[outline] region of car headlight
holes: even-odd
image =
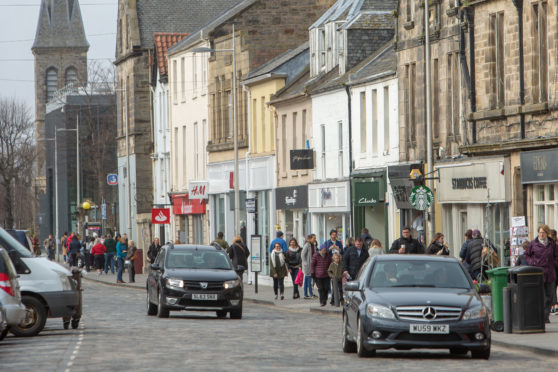
[[[462,319],[465,320],[477,319],[486,317],[487,314],[486,307],[482,306],[479,307],[471,308],[465,311],[463,315]]]
[[[390,319],[395,319],[395,316],[392,310],[388,307],[372,303],[371,303],[367,305],[367,311],[370,316],[379,318]]]
[[[68,276],[63,273],[57,273],[62,287],[63,292],[64,291],[69,291],[73,290],[73,287],[71,282],[72,278]]]
[[[172,287],[178,288],[182,288],[184,287],[184,283],[183,280],[178,279],[174,279],[168,278],[167,281],[167,286]]]
[[[234,288],[240,285],[240,280],[238,279],[234,280],[232,280],[226,281],[224,283],[224,287],[225,289],[229,289]]]

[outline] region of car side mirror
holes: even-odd
[[[491,287],[489,285],[485,284],[479,284],[478,291],[479,294],[490,294],[491,292]]]
[[[241,272],[245,270],[245,267],[242,265],[237,265],[236,271],[239,272]]]
[[[151,268],[152,270],[156,270],[156,271],[160,270],[160,266],[158,264],[154,263],[155,264],[151,264]]]
[[[360,283],[357,281],[353,281],[346,283],[345,288],[344,290],[348,292],[355,291],[359,291],[360,289]]]

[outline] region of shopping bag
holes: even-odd
[[[303,284],[304,279],[304,275],[301,269],[300,268],[295,279],[294,284],[299,285],[297,286],[302,286]]]

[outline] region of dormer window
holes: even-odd
[[[326,57],[325,36],[325,29],[320,29],[319,32],[319,63],[320,69],[324,69],[326,64]]]
[[[51,100],[54,96],[55,93],[57,89],[57,81],[58,77],[57,75],[57,71],[54,67],[47,69],[46,76],[46,98],[47,102]]]

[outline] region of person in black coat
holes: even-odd
[[[449,255],[449,249],[447,245],[444,241],[444,235],[440,232],[436,233],[426,253],[432,255]]]
[[[412,238],[411,233],[410,227],[404,226],[401,232],[401,237],[393,242],[391,247],[389,253],[410,254],[424,254],[424,248],[417,239]]]
[[[231,245],[228,253],[231,260],[232,260],[233,268],[239,275],[242,279],[243,272],[248,268],[248,258],[250,254],[248,248],[244,244],[242,239],[240,236],[236,236],[233,241],[233,244]],[[244,270],[237,270],[238,265],[243,266]]]
[[[70,265],[71,266],[77,266],[78,264],[78,258],[80,255],[81,247],[81,243],[77,234],[75,234],[72,238],[72,239],[69,245]]]
[[[359,236],[355,241],[355,245],[350,247],[343,255],[343,273],[344,275],[348,274],[350,276],[350,280],[354,280],[363,264],[367,260],[369,256],[368,249],[364,247],[363,239]]]
[[[148,261],[152,264],[154,263],[157,256],[161,248],[160,242],[158,237],[154,238],[153,242],[148,249],[147,255]]]

